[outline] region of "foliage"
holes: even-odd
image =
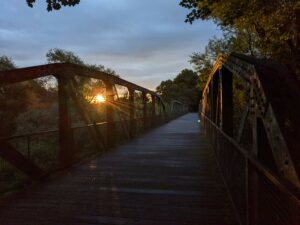
[[[47,4],[47,10],[50,11],[54,10],[58,10],[63,6],[74,6],[80,3],[80,0],[46,0]],[[32,8],[36,0],[26,0],[28,6]]]
[[[62,49],[54,48],[55,49],[50,49],[46,54],[46,56],[48,63],[72,63],[80,65],[84,65],[84,63],[82,59],[74,53],[71,51],[67,51]]]
[[[16,67],[14,63],[11,58],[8,57],[4,55],[2,56],[0,56],[0,71],[10,70],[11,69],[15,69]]]
[[[225,32],[224,38],[217,38],[215,37],[209,40],[208,44],[205,48],[204,52],[194,52],[191,56],[189,62],[194,65],[194,68],[199,75],[198,84],[198,88],[202,91],[206,83],[208,77],[213,65],[216,60],[218,55],[221,53],[229,54],[231,52],[239,52],[249,54],[250,52],[258,54],[255,50],[250,48],[247,42],[245,42],[241,34],[237,34],[232,31]]]
[[[98,71],[102,72],[118,77],[120,77],[113,69],[105,67],[105,66],[97,64],[85,64],[88,68]]]
[[[0,136],[9,136],[14,134],[18,128],[17,123],[18,117],[28,110],[29,111],[35,109],[48,108],[48,103],[56,99],[56,93],[50,89],[48,90],[43,87],[42,81],[38,80],[31,80],[10,85],[1,86],[0,89],[0,123],[1,125]],[[15,64],[11,59],[6,56],[0,56],[0,70],[15,69]]]
[[[22,113],[16,118],[16,122],[18,125],[16,132],[16,134],[35,133],[33,132],[45,131],[53,129],[56,129],[58,124],[58,106],[56,102],[52,102],[51,104],[47,105],[47,107],[39,108],[32,108]]]
[[[85,63],[82,59],[73,52],[57,48],[53,48],[55,49],[50,49],[46,54],[47,62],[50,63],[70,63],[77,64],[83,66],[85,66],[91,69],[102,72],[112,75],[117,76],[119,76],[115,71],[102,65],[92,64]]]
[[[10,86],[1,86],[0,89],[0,122],[1,126],[0,133],[0,137],[12,134],[16,128],[16,124],[14,123],[14,119],[18,116],[25,107],[24,101],[22,101],[23,97],[23,93],[24,93],[22,85],[17,85],[13,88]],[[0,71],[12,69],[16,68],[14,63],[9,57],[5,56],[1,56],[0,59]]]
[[[51,49],[47,52],[46,56],[48,63],[70,63],[77,64],[83,66],[85,66],[91,69],[109,74],[114,76],[118,76],[115,71],[102,65],[92,64],[85,63],[82,59],[73,52],[71,51],[67,51],[62,49],[54,48],[56,49]],[[106,87],[105,86],[102,80],[96,79],[76,76],[75,79],[76,79],[78,83],[78,87],[77,92],[79,96],[81,102],[86,105],[86,108],[90,108],[93,107],[89,104],[85,104],[88,103],[92,99],[91,96],[95,96],[95,90],[102,90]],[[89,111],[93,111],[92,109]]]
[[[299,72],[299,50],[300,46],[299,41],[299,25],[297,21],[297,13],[299,17],[299,7],[300,5],[298,0],[276,0],[272,1],[256,0],[243,0],[239,1],[233,0],[224,1],[216,0],[181,0],[180,5],[191,10],[185,21],[191,23],[198,19],[206,20],[213,19],[224,31],[233,30],[237,33],[246,35],[243,38],[251,44],[251,48],[260,53],[260,55],[278,60],[282,63],[290,66],[294,71]]]
[[[169,102],[173,100],[179,100],[192,105],[197,105],[198,95],[199,92],[197,88],[197,83],[198,77],[197,73],[192,70],[187,69],[183,69],[174,79],[175,80],[170,80],[162,81],[160,85],[156,88],[157,92],[158,93],[167,101]]]
[[[78,76],[75,76],[75,80],[77,81],[77,85],[76,90],[77,98],[82,105],[89,113],[93,121],[98,122],[103,121],[104,112],[103,112],[102,108],[97,107],[91,103],[91,102],[97,94],[104,94],[105,86],[103,81],[98,79],[91,78]],[[114,76],[118,76],[115,71],[102,65],[92,64],[85,63],[81,58],[71,51],[67,51],[62,49],[55,48],[48,51],[46,55],[48,63],[71,63],[79,65],[84,66],[91,69],[109,74]],[[81,118],[75,108],[74,102],[71,101],[71,105],[70,109],[72,116],[72,121],[77,124],[83,123],[82,122]]]

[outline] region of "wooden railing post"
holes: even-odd
[[[106,90],[106,110],[107,128],[107,145],[108,147],[112,147],[116,145],[116,133],[114,117],[114,97],[113,84],[109,81],[107,82],[105,82]]]
[[[131,138],[135,136],[136,131],[136,127],[135,112],[135,98],[134,100],[135,90],[133,89],[129,89],[129,121],[130,119],[129,124],[129,130],[130,136]]]
[[[67,94],[67,82],[68,82],[65,78],[61,77],[57,77],[58,83],[58,88],[59,122],[59,145],[60,143],[59,159],[60,165],[64,167],[69,165],[73,162],[74,158],[73,145],[73,136],[71,127],[70,114],[68,107],[69,97]]]

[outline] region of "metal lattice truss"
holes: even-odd
[[[300,145],[299,128],[300,102],[298,83],[288,71],[283,67],[273,62],[258,60],[254,58],[234,53],[228,56],[222,55],[219,56],[213,68],[203,92],[202,105],[202,113],[207,116],[214,122],[221,127],[225,126],[224,131],[232,136],[232,125],[226,128],[227,119],[232,123],[232,118],[229,118],[233,112],[232,107],[232,94],[229,93],[232,91],[232,75],[237,76],[243,81],[247,102],[239,127],[238,135],[236,139],[238,144],[245,128],[245,120],[251,120],[253,138],[252,153],[257,156],[260,154],[260,138],[261,128],[257,126],[257,119],[261,120],[266,134],[267,140],[263,140],[271,150],[272,154],[269,157],[274,159],[277,169],[278,174],[300,187],[299,179],[300,171],[300,158],[299,149]],[[229,78],[229,88],[224,87],[225,83]]]

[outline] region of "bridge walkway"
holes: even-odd
[[[121,225],[125,224],[136,225],[192,225],[196,224],[211,225],[232,225],[237,224],[226,190],[219,173],[214,155],[197,121],[197,114],[187,114],[152,131],[124,145],[118,147],[105,155],[73,168],[39,185],[28,191],[16,200],[0,210],[0,225],[77,225],[90,224]]]

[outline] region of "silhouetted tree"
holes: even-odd
[[[0,121],[1,127],[0,132],[0,136],[11,136],[18,130],[20,121],[24,121],[17,119],[24,114],[29,115],[31,111],[38,110],[43,111],[44,109],[44,114],[51,118],[51,115],[49,115],[49,108],[52,103],[56,100],[56,92],[51,89],[47,89],[40,80],[36,79],[17,83],[9,85],[5,85],[0,87]],[[0,70],[5,71],[3,70],[15,69],[16,67],[13,61],[9,57],[5,56],[0,56]],[[39,118],[27,117],[27,121],[39,121]],[[41,123],[36,122],[37,128]],[[32,124],[25,124],[28,126],[32,126]],[[47,123],[42,125],[47,126]]]
[[[46,54],[46,56],[48,63],[70,63],[77,64],[83,66],[85,66],[91,69],[103,72],[111,75],[118,76],[119,76],[113,69],[107,68],[106,67],[102,65],[92,64],[85,63],[82,59],[73,52],[71,51],[63,50],[65,49],[53,48],[55,49],[50,49]]]
[[[47,10],[50,11],[54,10],[58,10],[63,6],[74,6],[80,3],[80,0],[46,0],[47,4]],[[26,0],[27,3],[29,7],[33,7],[33,6],[36,1],[37,0]]]
[[[199,93],[199,89],[197,87],[198,76],[197,73],[192,70],[187,69],[183,69],[174,79],[175,80],[170,80],[162,81],[160,85],[156,88],[158,94],[159,93],[166,101],[170,101],[174,99],[182,101],[189,104],[196,105],[197,103]]]
[[[272,1],[258,0],[252,1],[242,0],[237,3],[235,0],[228,0],[224,1],[214,0],[209,1],[205,0],[181,0],[180,5],[191,10],[185,21],[191,23],[198,19],[206,20],[213,19],[224,31],[233,30],[235,34],[244,35],[243,39],[249,43],[250,50],[259,51],[260,55],[266,57],[275,59],[289,66],[295,71],[299,73],[300,45],[299,19],[300,13],[298,0],[276,0]]]

